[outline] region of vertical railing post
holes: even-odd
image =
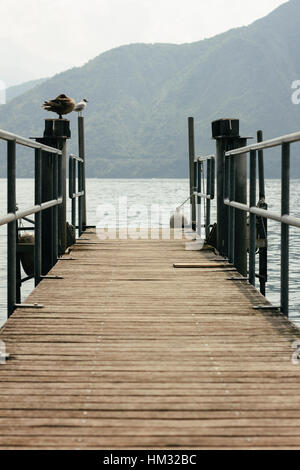
[[[69,157],[69,197],[71,200],[71,222],[76,231],[76,198],[74,198],[74,194],[76,191],[76,187],[75,183],[76,179],[76,170],[75,161],[73,158]]]
[[[67,216],[66,211],[67,202],[66,198],[67,194],[66,193],[66,174],[67,142],[65,137],[61,137],[58,141],[58,148],[62,151],[61,162],[61,174],[59,175],[61,179],[62,185],[61,189],[63,202],[58,209],[58,248],[59,256],[63,255],[67,248],[67,242],[66,219]],[[69,121],[67,121],[68,125],[69,127]]]
[[[78,207],[78,227],[79,237],[82,235],[83,231],[83,211],[82,200],[82,196],[79,196]],[[78,162],[78,193],[82,192],[83,188],[83,173],[82,169],[83,165],[82,162]]]
[[[248,276],[247,249],[248,249],[247,242],[247,213],[238,209],[235,209],[235,229],[234,264],[239,273],[246,277]],[[240,203],[247,204],[247,154],[240,154],[235,160],[235,200]],[[233,148],[240,148],[247,145],[247,138],[239,138],[233,142]]]
[[[35,234],[34,257],[34,267],[35,287],[39,284],[41,278],[42,268],[42,212],[35,213]],[[35,205],[40,205],[42,201],[42,187],[41,162],[42,154],[40,149],[36,149],[35,152]]]
[[[215,198],[215,157],[213,157],[210,161],[210,170],[211,174],[210,181],[210,192],[212,200]],[[208,216],[207,221],[207,233],[206,237],[208,238],[209,234],[209,229],[211,222],[210,213],[211,215],[211,202],[209,205],[209,210],[207,213]]]
[[[211,196],[212,194],[212,173],[211,175],[212,169],[212,161],[210,158],[207,162],[207,172],[206,176],[207,186],[206,190],[207,194]],[[205,236],[207,240],[209,233],[210,222],[211,206],[211,200],[207,198],[206,210],[205,231]]]
[[[268,249],[267,245],[268,223],[268,219],[261,217],[258,224],[258,231],[261,240],[264,240],[265,246],[259,248],[259,273],[260,291],[263,296],[267,295],[266,294],[266,285],[268,278]],[[258,207],[262,209],[267,210],[268,206],[265,200],[265,190],[264,167],[264,154],[263,150],[259,150],[258,153],[259,182],[259,198]],[[263,142],[263,133],[260,129],[257,133],[257,142]]]
[[[52,238],[53,232],[53,216],[52,218],[53,213],[51,208],[42,212],[42,221],[41,225],[42,229],[42,275],[46,275],[50,270],[53,266],[53,242]],[[53,155],[42,151],[41,168],[41,201],[44,202],[52,199],[53,191]],[[46,143],[51,145],[50,141]]]
[[[54,266],[59,256],[58,249],[58,206],[55,206],[52,208],[53,212],[53,227],[52,225],[53,233],[52,239],[53,243],[53,247],[52,251],[53,257],[53,264]],[[53,155],[54,160],[53,163],[53,199],[58,199],[58,159],[59,159],[58,155]]]
[[[196,188],[197,194],[201,193],[202,187],[202,180],[201,182],[202,174],[202,163],[198,161],[195,164],[195,168]],[[196,215],[197,221],[197,232],[199,236],[201,235],[202,227],[202,215],[201,213],[202,199],[201,197],[197,195],[196,199],[197,203],[196,210],[197,208],[197,217]]]
[[[72,224],[75,228],[75,234],[76,232],[76,218],[77,202],[77,198],[73,196],[76,192],[76,161],[74,160],[72,160],[72,177],[73,183],[72,190],[73,194],[72,205]],[[74,220],[74,224],[73,222]]]
[[[259,150],[258,153],[258,158],[259,178],[259,200],[265,200],[265,188],[264,167],[264,154],[263,150]],[[263,140],[263,133],[261,130],[257,131],[257,142],[262,142]]]
[[[282,222],[281,227],[281,310],[284,315],[288,316],[289,310],[289,225]],[[282,181],[281,204],[281,212],[282,216],[289,215],[290,211],[290,143],[282,143],[282,176],[281,174]]]
[[[255,267],[256,245],[256,215],[251,213],[250,214],[250,225],[249,229],[250,233],[249,260],[249,282],[255,287]],[[250,203],[250,208],[256,206],[256,151],[251,151],[250,154],[250,199],[249,197]]]
[[[224,170],[223,179],[224,177],[223,199],[228,198],[229,198],[229,194],[230,190],[229,188],[230,184],[229,179],[229,173],[230,169],[229,164],[229,157],[225,156],[224,165],[223,172]],[[226,223],[227,224],[224,230],[227,228],[227,240],[224,241],[224,250],[223,255],[229,259],[230,245],[230,240],[229,213],[230,211],[228,205],[223,208],[225,209],[227,214]]]
[[[197,220],[198,218],[197,224],[197,228],[198,228],[197,232],[199,236],[201,236],[202,230],[202,198],[199,196],[197,196],[197,215],[198,213]],[[197,192],[198,194],[202,192],[202,163],[198,161],[197,164]]]
[[[18,239],[19,233],[18,228],[18,224],[16,221],[17,239],[17,245],[16,264],[16,304],[21,304],[21,291],[22,287],[21,270],[21,259],[20,254],[18,251]]]
[[[189,157],[190,179],[190,192],[191,218],[192,230],[196,231],[196,200],[194,195],[196,191],[195,182],[194,168],[195,152],[194,128],[194,118],[189,116],[188,121],[189,144]]]
[[[79,203],[81,204],[82,224],[82,228],[84,231],[87,225],[86,204],[86,189],[85,166],[85,148],[84,125],[84,117],[82,116],[78,116],[78,135],[79,153],[79,157],[83,159],[82,170],[82,190],[84,191],[84,195],[82,196],[78,202]]]
[[[230,158],[229,156],[225,156],[225,164],[224,173],[225,177],[224,186],[224,198],[230,200]],[[227,254],[228,259],[230,259],[230,243],[231,237],[230,239],[231,233],[230,231],[231,229],[230,208],[228,208],[228,250],[226,256]]]
[[[16,302],[16,285],[17,281],[16,272],[16,261],[17,239],[17,228],[16,221],[11,221],[7,227],[7,276],[8,280],[7,289],[7,294],[8,316],[11,316],[15,308]],[[7,146],[7,213],[16,213],[16,141],[8,141]]]
[[[229,206],[229,262],[233,264],[235,263],[235,208]],[[235,198],[235,158],[230,156],[229,163],[229,200],[234,202]]]

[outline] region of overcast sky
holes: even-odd
[[[0,0],[0,49],[1,53],[0,70],[0,79],[10,85],[37,78],[49,76],[74,66],[79,66],[103,52],[117,46],[139,42],[154,43],[159,42],[178,43],[191,42],[216,35],[231,28],[249,24],[255,20],[265,15],[286,1],[280,0]]]

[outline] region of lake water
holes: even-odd
[[[145,213],[151,214],[152,222],[157,220],[160,206],[165,206],[164,217],[160,221],[160,226],[168,226],[169,220],[168,209],[173,210],[187,198],[189,189],[188,180],[180,179],[114,180],[102,179],[87,179],[87,216],[89,225],[97,225],[100,219],[108,223],[112,221],[113,215],[113,208],[119,206],[121,196],[123,208],[126,201],[128,209],[128,218],[122,210],[119,226],[138,225],[140,221],[145,222]],[[269,251],[268,255],[269,269],[269,280],[267,290],[267,298],[278,305],[280,299],[279,291],[280,275],[280,224],[269,220]],[[290,245],[290,317],[296,322],[300,321],[300,230],[291,228]],[[6,319],[6,227],[0,227],[0,326]],[[33,205],[33,197],[34,181],[30,179],[17,179],[17,202],[20,209]],[[267,180],[266,185],[267,202],[271,210],[280,212],[280,199],[281,185],[279,180]],[[300,217],[300,180],[291,180],[291,214]],[[6,214],[6,180],[2,178],[1,183],[0,214]],[[23,285],[22,292],[23,300],[29,294],[33,287],[33,282],[29,281]],[[215,207],[213,203],[212,212],[212,221],[215,221]]]

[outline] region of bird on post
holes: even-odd
[[[46,111],[49,111],[57,113],[59,115],[59,119],[62,119],[62,115],[68,114],[72,112],[74,109],[76,104],[74,100],[64,94],[61,94],[56,98],[52,100],[47,101],[46,100],[42,106]]]
[[[74,111],[79,113],[80,117],[82,114],[82,113],[86,107],[88,102],[88,100],[84,98],[80,101],[80,102],[75,105]]]

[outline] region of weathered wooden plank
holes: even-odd
[[[60,435],[47,437],[47,435],[37,436],[21,436],[11,435],[7,437],[0,435],[0,447],[5,448],[31,448],[38,449],[42,448],[67,449],[106,449],[116,448],[121,449],[127,448],[136,449],[147,449],[151,448],[156,449],[177,449],[181,447],[185,449],[189,448],[194,449],[227,448],[238,448],[245,449],[250,447],[253,448],[299,448],[300,444],[300,436],[264,436],[258,437],[254,436],[236,437],[236,435],[222,436],[195,436],[191,435],[185,436],[176,435],[168,436],[164,435],[154,436],[135,436],[137,435],[123,436],[117,435],[106,437],[99,436],[65,437]]]
[[[212,252],[185,252],[183,240],[100,240],[91,232],[88,241],[80,241],[73,249],[73,261],[61,261],[51,271],[51,275],[62,275],[64,279],[43,281],[27,299],[28,303],[40,302],[46,306],[42,311],[18,309],[1,331],[0,339],[5,342],[12,359],[0,368],[0,449],[32,448],[179,448],[300,448],[300,399],[298,395],[300,368],[291,364],[292,342],[300,338],[299,330],[275,311],[254,311],[252,306],[267,302],[247,283],[230,283],[227,279],[232,268],[226,263],[214,261]]]
[[[287,419],[291,422],[291,426],[296,423],[292,420],[298,420],[300,417],[300,413],[295,410],[277,410],[233,411],[221,411],[217,410],[195,411],[142,411],[144,410],[130,411],[117,410],[97,411],[93,410],[85,411],[78,409],[73,410],[68,409],[64,410],[55,410],[55,417],[62,419],[66,418],[97,419],[137,419],[146,420],[157,419],[162,420],[166,419],[173,420],[214,420],[230,419],[230,422],[234,425],[235,420],[239,420],[243,418],[254,419],[266,418]],[[48,418],[52,419],[54,410],[32,409],[0,409],[0,418],[7,418]]]

